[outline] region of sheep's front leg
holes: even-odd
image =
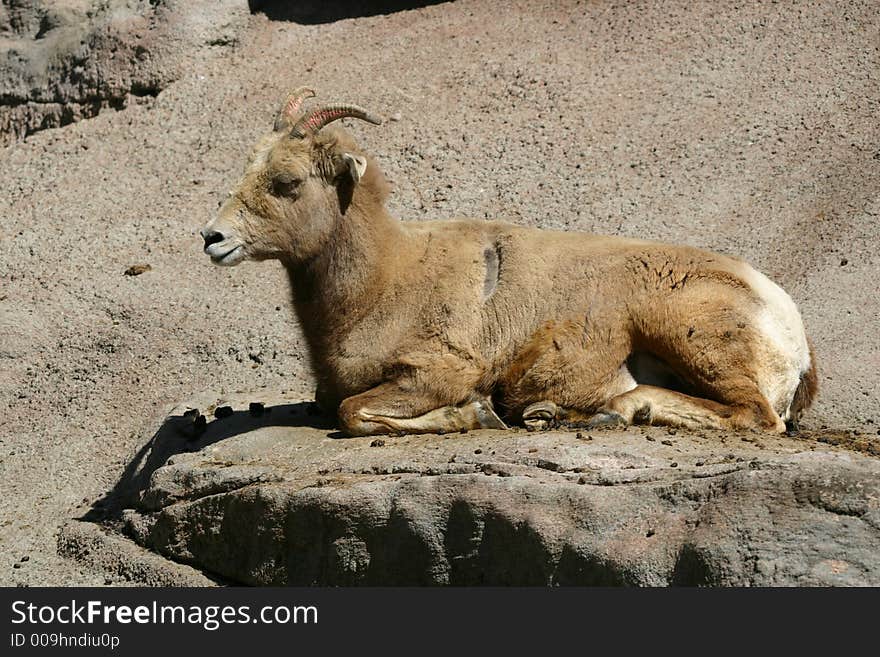
[[[487,398],[475,399],[463,404],[439,406],[435,397],[427,393],[404,390],[396,383],[388,383],[376,387],[364,393],[347,398],[339,406],[338,415],[343,430],[352,436],[399,433],[438,433],[485,428],[492,429],[506,429],[506,425],[494,412],[491,401]]]

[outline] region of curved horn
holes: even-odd
[[[377,125],[381,125],[382,119],[378,118],[359,106],[350,104],[332,104],[317,107],[299,119],[291,131],[291,137],[301,138],[309,134],[315,134],[328,124],[341,118],[350,117],[359,119]]]
[[[275,121],[274,128],[277,131],[290,125],[296,117],[304,100],[315,96],[314,90],[308,87],[299,87],[290,94],[278,114]]]

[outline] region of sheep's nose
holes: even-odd
[[[223,234],[217,231],[213,230],[208,230],[204,229],[200,232],[204,240],[204,248],[207,249],[211,245],[223,241],[225,238]]]

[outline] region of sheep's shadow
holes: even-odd
[[[301,24],[315,24],[328,23],[344,19],[373,16],[423,7],[450,1],[451,0],[339,0],[332,2],[325,0],[302,0],[298,2],[290,2],[286,0],[248,0],[250,13],[264,13],[270,20],[295,22]]]
[[[335,419],[320,412],[314,402],[298,402],[265,407],[252,411],[231,411],[226,416],[208,418],[195,412],[168,416],[149,441],[143,445],[135,456],[127,465],[120,478],[110,491],[96,501],[80,519],[95,522],[105,522],[119,519],[123,510],[136,506],[140,492],[146,489],[154,472],[168,462],[175,454],[199,451],[212,444],[267,426],[298,427],[309,427],[330,432],[336,428]]]

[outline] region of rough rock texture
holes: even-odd
[[[217,583],[194,568],[172,562],[146,550],[123,537],[104,530],[98,525],[89,522],[71,521],[60,528],[57,545],[59,554],[76,561],[94,572],[105,573],[108,577],[104,584],[128,584],[140,586],[213,586]]]
[[[364,18],[350,1],[346,20],[313,25],[284,20],[277,2],[254,14],[245,1],[163,2],[163,17],[196,27],[167,43],[181,72],[155,98],[56,129],[40,130],[0,152],[0,585],[121,583],[126,577],[56,555],[60,526],[83,514],[116,483],[151,435],[141,431],[147,418],[199,391],[283,389],[298,400],[314,394],[302,337],[289,309],[284,272],[271,262],[221,270],[207,262],[197,232],[240,174],[252,144],[271,124],[281,98],[296,84],[313,84],[323,100],[355,101],[392,119],[380,127],[352,124],[351,129],[393,181],[391,212],[408,219],[463,216],[505,218],[518,223],[680,242],[743,256],[784,286],[800,306],[819,359],[821,393],[803,426],[876,434],[880,420],[880,338],[875,328],[880,311],[880,196],[880,5],[874,0],[836,0],[818,3],[512,1],[464,0]],[[151,265],[146,274],[125,276],[132,265]]]
[[[2,0],[0,7],[0,146],[39,130],[61,126],[92,116],[107,108],[121,109],[133,102],[148,101],[184,72],[189,55],[199,44],[222,45],[233,39],[234,12],[225,22],[221,14],[238,3],[210,1],[152,0]]]
[[[185,411],[209,401],[210,397],[180,407],[163,423],[106,503],[132,507],[122,512],[125,530],[145,546],[233,582],[261,585],[844,585],[880,585],[880,459],[821,445],[814,436],[797,439],[713,432],[680,436],[667,430],[514,432],[484,431],[462,434],[347,439],[308,414],[309,403],[284,402],[263,392],[256,396],[227,398],[218,404],[238,409],[231,416],[213,420],[201,434]],[[267,412],[255,417],[246,409],[253,398],[268,403]]]

